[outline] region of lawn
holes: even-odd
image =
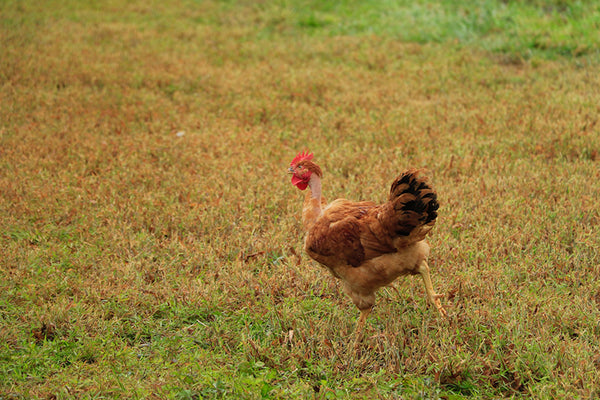
[[[600,1],[456,1],[178,1],[6,0],[0,3],[0,390],[0,399],[135,398],[272,398],[459,399],[466,398],[597,398],[600,394],[600,123]],[[358,312],[332,276],[303,253],[300,217],[303,195],[290,183],[286,170],[295,154],[308,148],[324,171],[324,196],[385,202],[391,181],[407,167],[425,168],[441,200],[438,221],[430,236],[432,280],[450,314],[444,319],[427,303],[421,278],[401,278],[394,289],[381,290],[358,352],[350,349]]]

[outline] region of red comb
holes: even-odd
[[[300,162],[306,160],[312,160],[313,158],[313,154],[306,151],[304,151],[300,153],[291,161],[290,165],[295,165]]]

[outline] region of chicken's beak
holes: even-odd
[[[294,171],[292,167],[289,167],[287,171],[288,171],[288,174],[293,174]]]

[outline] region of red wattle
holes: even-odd
[[[299,188],[300,190],[304,190],[307,188],[309,180],[309,176],[303,179],[299,178],[295,175],[292,175],[292,180],[291,178],[292,184],[293,184]]]

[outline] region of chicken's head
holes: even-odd
[[[313,154],[306,152],[301,152],[293,159],[288,170],[292,177],[291,182],[301,190],[305,190],[309,183],[311,177],[314,172],[318,177],[322,177],[321,169],[316,164],[312,162]]]

